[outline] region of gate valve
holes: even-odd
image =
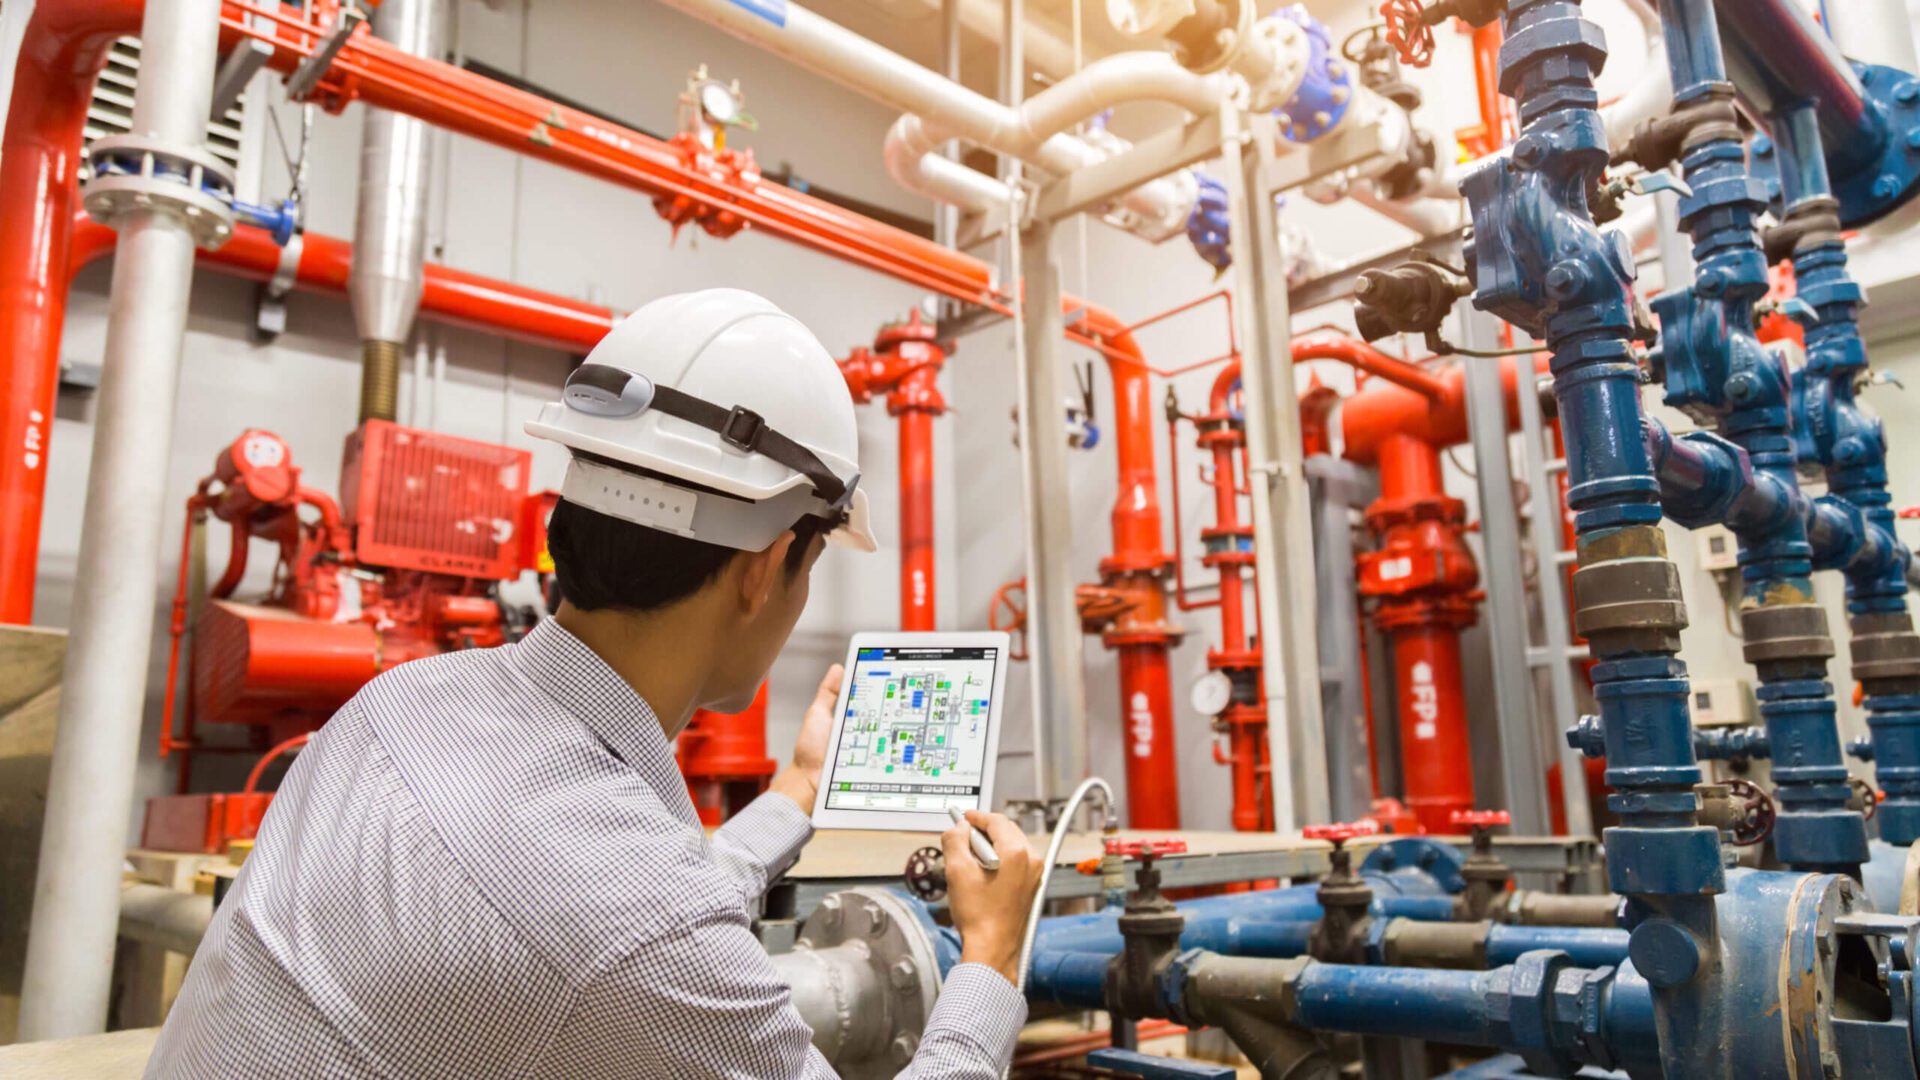
[[[1026,580],[1022,578],[999,586],[990,600],[988,619],[990,629],[1009,634],[1014,644],[1009,648],[1009,658],[1016,661],[1026,661],[1029,657],[1026,635],[1028,617],[1026,607]]]
[[[1418,0],[1385,0],[1378,9],[1385,22],[1385,39],[1394,49],[1402,63],[1419,68],[1427,67],[1431,62],[1435,44],[1429,13]]]
[[[1309,953],[1314,959],[1329,963],[1364,963],[1373,892],[1364,879],[1353,871],[1350,852],[1343,845],[1353,838],[1377,834],[1377,823],[1362,821],[1307,826],[1301,830],[1303,837],[1329,841],[1333,846],[1330,872],[1319,884],[1315,894],[1323,913],[1309,935]]]
[[[1682,179],[1664,171],[1642,171],[1615,176],[1598,183],[1589,196],[1589,208],[1596,224],[1604,224],[1618,218],[1622,212],[1621,204],[1628,195],[1648,195],[1663,191],[1674,191],[1682,198],[1692,197],[1692,190]]]
[[[1456,916],[1463,921],[1477,922],[1492,917],[1499,898],[1511,885],[1511,869],[1493,853],[1491,829],[1511,825],[1510,812],[1500,809],[1485,810],[1454,810],[1449,820],[1455,828],[1466,827],[1472,831],[1472,851],[1460,868],[1467,887],[1456,901]]]

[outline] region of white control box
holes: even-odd
[[[1738,566],[1738,542],[1736,537],[1728,528],[1715,524],[1693,531],[1697,547],[1699,567],[1703,570],[1715,572],[1736,570]]]
[[[1753,711],[1750,687],[1745,679],[1730,678],[1726,679],[1693,679],[1690,688],[1690,710],[1694,725],[1702,727],[1725,726],[1744,726],[1752,723]]]

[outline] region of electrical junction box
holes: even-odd
[[[1741,678],[1722,679],[1695,679],[1691,682],[1689,702],[1693,725],[1701,727],[1730,726],[1744,726],[1752,723],[1751,693],[1748,683]]]
[[[1693,531],[1697,547],[1698,562],[1701,569],[1715,572],[1736,570],[1738,566],[1738,540],[1727,527],[1715,524]]]

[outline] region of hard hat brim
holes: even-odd
[[[829,543],[867,553],[877,552],[878,544],[872,528],[872,524],[866,491],[856,489],[848,508],[846,521],[828,533],[826,539]]]

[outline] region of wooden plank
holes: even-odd
[[[59,705],[59,684],[66,637],[63,631],[17,626],[0,626],[0,1044],[13,1040],[50,762]]]
[[[914,849],[939,843],[938,833],[867,830],[822,830],[815,835],[787,876],[796,880],[837,880],[894,876],[901,872]],[[1324,852],[1330,848],[1325,842],[1301,839],[1298,835],[1220,831],[1160,831],[1124,830],[1117,834],[1123,838],[1179,838],[1188,844],[1187,858],[1277,852]],[[1102,853],[1104,836],[1096,832],[1072,833],[1063,847],[1058,865],[1069,866]],[[1045,851],[1046,836],[1028,836],[1030,846],[1037,856]]]
[[[159,1033],[159,1028],[145,1028],[77,1038],[0,1046],[0,1076],[32,1077],[38,1080],[129,1080],[143,1073]]]

